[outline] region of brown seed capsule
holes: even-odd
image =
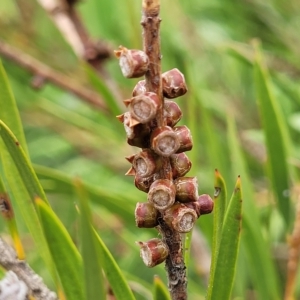
[[[127,138],[127,141],[129,145],[138,147],[143,148],[148,148],[149,146],[150,132],[150,128],[148,124],[138,124],[134,126],[130,126],[130,122],[132,118],[130,112],[125,112],[125,113],[119,116],[116,117],[123,123]]]
[[[156,94],[151,92],[146,92],[130,99],[124,101],[124,102],[130,109],[131,117],[143,124],[147,123],[150,121],[155,117],[160,106],[160,100]]]
[[[212,212],[213,211],[214,203],[212,199],[209,195],[205,194],[203,194],[198,197],[197,203],[199,203],[200,209],[200,213],[201,215],[206,214],[208,214]]]
[[[148,177],[154,174],[156,169],[159,167],[158,160],[158,156],[152,150],[148,149],[144,149],[144,150],[134,156],[134,158],[132,162],[134,168],[137,174],[142,177]]]
[[[152,175],[148,177],[141,177],[140,175],[136,174],[134,182],[136,187],[140,190],[144,192],[148,193],[149,190],[152,183],[154,182],[155,174]]]
[[[203,194],[199,196],[196,202],[193,202],[185,203],[186,206],[191,208],[195,210],[196,213],[198,218],[203,214],[208,214],[212,212],[213,211],[214,203],[212,199],[209,195],[205,194]]]
[[[136,206],[135,213],[135,218],[136,226],[140,228],[152,228],[158,225],[158,224],[157,218],[158,212],[151,203],[148,202],[144,203],[140,203],[138,202]]]
[[[165,127],[159,127],[153,130],[153,131],[150,138],[151,148],[158,154],[162,156],[168,157],[173,154],[176,153],[180,146],[180,143],[176,133],[172,130],[172,128],[168,126],[163,126]]]
[[[192,149],[193,145],[193,143],[191,133],[188,127],[184,125],[182,126],[174,127],[173,129],[177,136],[180,144],[179,150],[178,148],[177,153],[188,151]]]
[[[138,82],[135,86],[132,92],[132,96],[134,97],[147,92],[146,85],[146,81],[144,80],[142,80]]]
[[[148,195],[148,201],[153,204],[156,209],[160,210],[164,210],[174,204],[176,191],[174,183],[170,180],[166,179],[159,179],[155,181],[154,181],[150,187],[150,189]]]
[[[178,201],[184,203],[190,202],[197,201],[198,197],[198,182],[196,177],[180,177],[176,179],[175,178],[174,183],[176,187],[176,201]]]
[[[164,117],[167,125],[171,127],[175,126],[180,120],[182,116],[182,112],[177,103],[176,103],[172,101],[165,100],[164,103]]]
[[[144,75],[148,69],[149,63],[149,59],[145,52],[144,52],[140,50],[130,50],[120,45],[119,50],[114,51],[117,58],[119,58],[119,63],[123,76],[127,78],[135,78],[140,77]]]
[[[173,69],[162,74],[163,93],[166,98],[170,98],[170,99],[179,97],[183,95],[187,92],[187,87],[185,81],[184,75],[176,68]]]
[[[137,242],[137,243],[140,247],[140,255],[143,261],[147,267],[153,267],[163,262],[169,254],[169,250],[167,245],[161,240],[157,238],[153,238],[146,242]]]
[[[170,155],[170,161],[172,169],[173,178],[182,177],[187,174],[190,170],[192,165],[191,161],[190,161],[187,156],[183,151],[182,153]]]
[[[179,203],[175,203],[174,205],[167,209],[164,213],[163,217],[166,223],[173,227],[175,230],[181,233],[186,233],[190,231],[192,229],[195,222],[197,218],[197,215],[194,209],[186,206],[186,205]]]

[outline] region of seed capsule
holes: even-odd
[[[166,124],[171,127],[175,126],[180,120],[182,116],[182,112],[177,103],[176,103],[172,101],[165,100],[164,105],[164,117],[166,121]]]
[[[180,146],[178,150],[177,149],[177,153],[188,151],[192,149],[193,145],[193,143],[191,133],[188,127],[184,125],[185,126],[181,126],[175,127],[173,128],[175,133],[176,133]]]
[[[130,125],[132,118],[130,112],[125,112],[125,113],[119,116],[116,117],[123,123],[127,138],[127,141],[129,145],[142,148],[148,148],[149,146],[150,132],[150,128],[148,124],[138,124],[134,126],[130,126]]]
[[[148,193],[149,190],[152,183],[154,182],[155,174],[152,175],[148,177],[143,177],[136,173],[134,181],[136,187],[140,190],[144,192]]]
[[[148,177],[152,175],[159,166],[158,157],[154,152],[149,149],[144,149],[144,150],[134,156],[132,163],[135,170],[138,175],[142,177]]]
[[[153,238],[146,242],[137,242],[137,243],[140,247],[140,255],[143,261],[147,267],[153,267],[163,262],[169,254],[169,250],[167,245],[161,240],[157,238]]]
[[[170,155],[170,161],[172,169],[173,178],[182,177],[187,174],[190,170],[192,165],[191,161],[190,161],[187,156],[183,151],[182,153]]]
[[[150,187],[148,195],[148,201],[153,204],[154,207],[159,210],[164,210],[174,204],[176,191],[174,183],[170,180],[166,179],[159,179],[155,181],[154,181]]]
[[[197,215],[194,209],[186,206],[186,205],[180,203],[176,203],[165,211],[163,217],[166,223],[167,223],[177,231],[181,233],[186,233],[190,231],[192,229],[195,222],[197,218]]]
[[[125,105],[129,106],[132,118],[143,124],[147,123],[153,119],[155,117],[160,106],[160,101],[158,97],[155,93],[150,92],[146,92],[130,99],[124,101]]]
[[[203,214],[208,214],[212,212],[213,211],[214,203],[212,199],[209,195],[205,194],[203,194],[199,196],[196,202],[193,202],[185,203],[186,206],[195,210],[196,213],[198,218]]]
[[[119,50],[114,51],[117,58],[119,58],[119,63],[123,76],[127,78],[135,78],[143,76],[146,72],[148,70],[149,62],[148,55],[147,57],[146,53],[140,50],[130,50],[120,45]]]
[[[162,156],[168,157],[173,154],[179,149],[180,145],[180,143],[176,133],[172,130],[172,128],[168,126],[163,126],[165,127],[159,127],[153,130],[152,134],[150,139],[151,147],[156,153]]]
[[[152,228],[158,225],[158,224],[157,218],[158,212],[151,203],[148,202],[144,203],[140,203],[138,202],[136,206],[135,213],[135,218],[136,226],[140,228]]]
[[[179,97],[183,95],[187,92],[187,87],[185,81],[184,75],[176,68],[173,69],[162,74],[163,93],[166,98],[170,98],[170,99]]]
[[[135,86],[133,90],[132,95],[134,97],[147,92],[146,85],[146,81],[144,80],[142,80],[138,82]]]
[[[176,179],[175,178],[174,183],[176,187],[176,201],[178,201],[184,203],[190,202],[197,201],[198,197],[198,182],[196,177],[180,177]]]

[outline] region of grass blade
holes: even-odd
[[[219,251],[216,263],[215,272],[211,295],[206,299],[219,300],[226,300],[230,298],[235,273],[235,269],[240,239],[242,204],[242,199],[240,177],[239,177],[236,183],[235,189],[228,206],[224,220],[222,235],[220,242]]]
[[[215,273],[215,268],[218,255],[220,240],[221,240],[223,224],[226,209],[227,193],[226,186],[223,178],[218,170],[216,168],[215,173],[215,181],[214,185],[215,189],[214,198],[214,208],[213,212],[214,216],[213,225],[213,230],[212,251],[212,255],[211,266],[210,271],[209,286],[207,294],[208,300],[211,296],[214,281]]]
[[[105,299],[104,281],[102,273],[102,265],[103,263],[102,254],[99,250],[96,245],[96,241],[93,229],[91,222],[91,214],[88,202],[88,198],[86,192],[83,187],[78,178],[74,183],[77,194],[79,199],[80,215],[81,251],[83,262],[83,271],[85,286],[85,298],[91,300]]]
[[[115,296],[117,300],[136,300],[119,267],[108,249],[98,234],[94,231],[97,242],[97,247],[99,247],[99,252],[102,252],[103,258],[103,269],[112,289]]]
[[[270,255],[270,247],[263,237],[257,208],[254,199],[254,191],[244,157],[241,151],[241,147],[237,138],[238,134],[233,117],[228,117],[227,121],[228,131],[228,143],[231,150],[232,159],[233,173],[237,174],[238,171],[243,179],[243,204],[244,208],[243,219],[243,233],[241,238],[241,242],[244,246],[248,268],[247,273],[249,273],[257,292],[257,298],[262,300],[265,299],[279,299],[279,282],[274,264]]]
[[[82,265],[82,261],[79,253],[66,229],[50,207],[43,201],[39,198],[36,198],[36,204],[40,217],[43,229],[48,245],[59,275],[67,300],[84,300],[83,290]]]
[[[162,281],[158,276],[154,276],[154,283],[153,296],[153,300],[170,300],[170,297],[169,292],[167,288]]]
[[[277,202],[278,208],[286,223],[289,224],[290,216],[290,202],[289,193],[290,189],[289,182],[289,175],[287,163],[287,148],[286,144],[287,138],[287,132],[285,129],[285,125],[282,114],[272,93],[268,71],[262,61],[262,55],[257,44],[256,47],[256,52],[254,66],[254,82],[255,84],[257,101],[259,105],[260,113],[265,136],[268,157],[267,166],[272,186]]]

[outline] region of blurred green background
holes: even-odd
[[[238,299],[283,299],[287,275],[288,238],[292,233],[299,192],[300,140],[300,64],[299,55],[300,7],[298,1],[258,0],[239,1],[201,0],[161,0],[161,18],[162,70],[166,71],[176,67],[185,74],[189,92],[177,101],[184,113],[180,125],[186,125],[191,129],[194,141],[193,150],[187,153],[193,164],[189,176],[198,176],[200,193],[214,194],[214,169],[218,169],[225,179],[230,195],[237,176],[241,175],[244,194],[244,224],[233,298]],[[32,162],[51,203],[76,242],[78,238],[78,217],[74,203],[76,199],[71,181],[76,175],[86,184],[92,200],[94,221],[97,229],[134,287],[139,299],[152,299],[149,290],[155,273],[165,280],[163,265],[147,270],[140,258],[135,241],[148,239],[159,235],[155,230],[135,228],[134,209],[136,201],[146,201],[146,194],[137,190],[134,186],[132,177],[123,176],[130,166],[124,157],[140,151],[127,145],[123,127],[114,116],[126,110],[121,100],[129,98],[137,79],[123,79],[116,58],[107,59],[104,66],[113,88],[90,67],[76,56],[49,16],[36,0],[1,0],[0,5],[0,39],[30,55],[91,89],[97,90],[112,108],[107,114],[90,106],[76,96],[47,82],[38,90],[31,88],[32,75],[0,53],[18,104]],[[91,37],[105,41],[114,49],[121,45],[131,48],[142,48],[141,19],[141,1],[133,0],[85,0],[78,3],[76,8]],[[204,297],[208,278],[212,229],[212,215],[201,217],[194,232],[189,274],[189,286],[190,300]],[[47,277],[42,262],[20,216],[18,220],[29,262],[37,272]],[[253,63],[256,56],[253,39],[260,39],[263,58],[271,76],[260,79],[254,72]],[[269,110],[259,110],[257,99],[264,93],[261,87],[267,81],[272,105]],[[276,182],[287,182],[287,189],[278,196]],[[265,128],[277,122],[279,128],[269,131]],[[278,204],[288,207],[288,213],[284,216]],[[285,151],[276,158],[278,147],[283,145]],[[267,161],[271,152],[273,156],[271,171]],[[297,294],[300,298],[300,279],[297,279]],[[1,230],[5,235],[6,229],[2,223]]]

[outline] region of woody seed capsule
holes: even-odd
[[[170,161],[172,169],[172,174],[174,179],[178,177],[182,177],[188,173],[190,171],[192,164],[188,157],[187,156],[183,151],[182,153],[170,155]]]
[[[173,128],[178,138],[178,140],[180,145],[177,151],[177,153],[188,151],[192,149],[193,145],[193,143],[191,133],[188,127],[184,125],[185,126],[181,126],[175,127]]]
[[[198,197],[198,182],[196,177],[180,177],[176,179],[175,178],[174,183],[176,187],[176,201],[178,201],[184,203],[190,202],[197,201]]]
[[[147,92],[146,85],[146,81],[144,80],[142,80],[138,82],[134,88],[132,94],[133,97],[137,96],[141,94],[143,94]]]
[[[145,92],[147,93],[141,94],[128,100],[125,100],[124,103],[130,108],[131,116],[139,122],[143,124],[147,123],[155,117],[160,106],[160,101],[158,97],[155,93],[151,92]]]
[[[167,125],[171,127],[175,126],[180,120],[182,116],[182,113],[177,103],[176,103],[172,101],[165,100],[164,105],[164,117]]]
[[[136,226],[140,228],[152,228],[158,225],[157,217],[158,213],[158,212],[151,203],[147,202],[148,203],[140,203],[138,202],[136,206],[135,213],[135,218]]]
[[[140,255],[143,261],[147,267],[153,267],[163,262],[169,254],[169,250],[167,245],[161,240],[157,238],[153,238],[146,242],[137,242],[137,243],[140,247]]]
[[[158,166],[158,157],[154,152],[149,149],[144,149],[144,150],[134,156],[134,158],[132,162],[134,168],[137,174],[142,177],[148,177],[152,175],[155,171]]]
[[[185,203],[186,206],[195,210],[196,213],[198,218],[203,214],[208,214],[212,212],[213,211],[214,203],[212,199],[209,195],[205,194],[203,194],[199,196],[196,202],[193,202]]]
[[[163,126],[165,127],[159,127],[153,130],[153,131],[150,138],[151,148],[158,154],[165,157],[168,157],[173,154],[176,153],[180,146],[180,143],[176,133],[172,130],[172,128],[168,126]]]
[[[132,146],[140,147],[141,148],[145,148],[149,147],[150,132],[150,128],[148,124],[138,124],[134,126],[130,126],[132,119],[130,112],[125,112],[125,113],[116,117],[123,123],[127,139],[127,143]]]
[[[140,190],[144,192],[148,193],[150,187],[153,182],[154,182],[155,174],[152,175],[148,177],[143,177],[136,173],[134,181],[136,187]]]
[[[148,201],[153,204],[154,207],[159,210],[164,210],[174,204],[175,200],[175,195],[176,191],[174,183],[170,180],[166,179],[159,179],[155,181],[154,181],[150,187],[148,195]]]
[[[170,99],[179,97],[183,95],[187,92],[187,89],[184,76],[177,68],[175,68],[162,74],[163,93],[166,98],[170,98]]]
[[[123,76],[127,78],[135,78],[140,77],[144,75],[148,69],[149,63],[149,59],[145,52],[144,52],[140,50],[130,50],[120,45],[119,50],[114,51],[117,58],[119,58],[119,63]]]
[[[192,229],[197,217],[195,210],[185,205],[180,203],[176,203],[165,211],[163,217],[166,223],[167,223],[177,231],[181,233],[186,233],[188,232]]]

